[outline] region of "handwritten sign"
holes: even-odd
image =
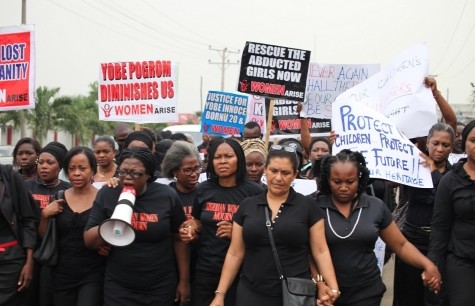
[[[0,111],[27,109],[35,108],[35,50],[34,25],[22,25],[20,26],[4,27],[0,28]]]
[[[305,99],[300,116],[305,117],[309,117],[331,119],[331,106],[338,95],[366,80],[380,70],[380,64],[356,64],[352,65],[346,64],[334,64],[310,63],[308,71]]]
[[[374,75],[367,80],[346,91],[339,96],[347,102],[354,101],[368,106],[382,113],[393,121],[400,131],[409,138],[413,138],[422,136],[426,136],[431,126],[437,122],[435,103],[431,90],[427,88],[423,85],[423,79],[428,73],[428,52],[426,44],[420,43],[405,50],[396,56],[386,68],[380,72]]]
[[[248,105],[248,96],[216,91],[209,91],[203,113],[202,118],[201,132],[210,134],[225,135],[237,135],[241,134],[244,125],[246,121],[246,117]]]
[[[411,143],[405,135],[401,133],[393,122],[382,114],[371,108],[358,102],[347,100],[340,95],[332,105],[332,121],[333,127],[338,136],[333,145],[333,155],[344,149],[348,149],[361,152],[365,157],[372,178],[378,178],[420,188],[433,188],[430,169],[421,165],[422,159],[419,155],[420,151]]]
[[[374,250],[373,250],[377,259],[377,265],[380,270],[381,275],[383,272],[384,262],[386,245],[379,236],[376,242]]]
[[[243,52],[240,71],[239,80],[238,91],[254,95],[264,96],[272,98],[294,100],[303,102],[305,97],[306,79],[310,57],[310,51],[252,42],[246,42]]]
[[[99,79],[98,83],[99,89],[98,97],[99,101],[99,120],[106,121],[117,121],[143,123],[148,123],[169,122],[178,121],[176,90],[177,68],[175,63],[167,60],[151,60],[147,61],[102,63],[99,70]]]

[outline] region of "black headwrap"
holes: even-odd
[[[41,149],[40,154],[44,152],[49,153],[55,157],[59,164],[60,168],[64,167],[63,166],[65,155],[66,155],[68,151],[66,147],[61,143],[55,141],[48,143],[46,146]]]
[[[129,134],[125,140],[125,141],[124,145],[127,149],[131,142],[136,141],[134,140],[140,141],[146,144],[149,149],[152,150],[153,148],[153,141],[149,135],[145,132],[141,131],[134,131]]]

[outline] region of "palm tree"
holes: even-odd
[[[36,104],[34,109],[31,109],[26,112],[26,119],[29,125],[33,131],[33,137],[39,141],[40,143],[46,138],[48,131],[52,129],[53,125],[52,119],[54,115],[54,109],[50,108],[54,97],[59,91],[61,89],[59,87],[53,88],[49,88],[45,86],[37,88],[36,93]]]

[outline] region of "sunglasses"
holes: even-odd
[[[273,145],[270,147],[270,151],[279,151],[283,150],[287,152],[294,153],[296,153],[297,152],[295,148],[287,146],[277,145]]]

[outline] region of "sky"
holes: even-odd
[[[429,73],[436,76],[439,90],[447,97],[450,103],[471,103],[471,82],[475,82],[475,1],[463,0],[400,0],[396,1],[380,0],[243,0],[237,1],[219,0],[198,0],[192,1],[172,0],[27,0],[27,24],[35,24],[36,52],[36,86],[61,87],[60,95],[88,94],[88,85],[98,79],[100,63],[125,61],[172,60],[178,63],[177,99],[179,113],[190,113],[202,110],[208,90],[221,90],[221,68],[216,63],[221,61],[223,52],[218,50],[227,49],[224,91],[236,92],[240,57],[246,41],[277,45],[311,51],[311,62],[342,64],[380,63],[383,69],[395,55],[416,43],[427,42],[429,50]],[[21,0],[0,0],[0,27],[21,24]]]

